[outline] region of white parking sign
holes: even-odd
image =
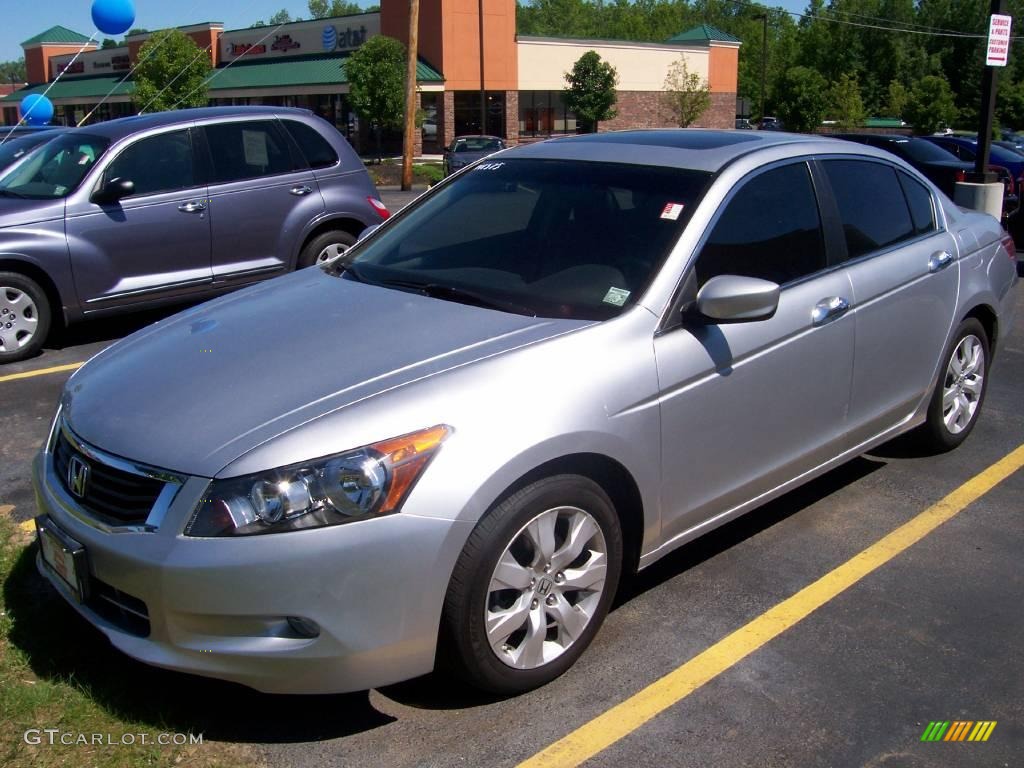
[[[1007,66],[1010,41],[1012,17],[1007,15],[993,14],[990,20],[986,59],[986,66]]]

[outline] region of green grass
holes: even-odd
[[[200,704],[189,714],[183,688],[195,678],[148,669],[115,651],[101,634],[85,622],[39,577],[35,569],[35,546],[30,535],[21,532],[7,516],[0,515],[0,744],[0,764],[8,768],[64,766],[110,768],[125,766],[254,766],[257,762],[248,749],[204,736],[202,744],[158,746],[155,742],[161,733],[201,734],[210,703]],[[67,741],[99,734],[117,744],[74,744],[48,743],[49,735],[40,732],[41,745],[25,743],[26,730],[57,728]],[[120,744],[126,734],[134,734],[135,745]],[[199,702],[206,692],[201,684],[195,694]],[[140,744],[144,733],[150,744]]]

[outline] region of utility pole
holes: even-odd
[[[480,134],[486,134],[486,120],[487,110],[485,85],[484,42],[484,0],[478,0],[479,24],[479,58],[480,80]]]
[[[766,12],[753,17],[756,20],[761,20],[763,24],[762,39],[761,73],[760,94],[760,116],[762,123],[766,112],[766,77],[767,55],[767,38],[768,16]]]
[[[410,4],[409,23],[409,34],[406,91],[405,118],[405,126],[403,146],[403,159],[401,189],[405,191],[411,190],[413,179],[413,162],[417,109],[416,100],[418,49],[418,30],[419,0],[409,0]]]

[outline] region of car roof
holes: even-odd
[[[469,134],[465,135],[459,135],[455,137],[455,140],[466,139],[477,139],[500,140],[504,141],[501,137],[490,135]]]
[[[226,107],[206,107],[150,113],[125,117],[89,125],[86,130],[91,134],[105,137],[114,140],[142,131],[160,127],[191,123],[197,121],[228,117],[264,117],[289,114],[296,116],[310,116],[313,112],[304,109],[268,106],[228,106]]]
[[[736,158],[761,150],[782,145],[803,145],[801,149],[809,152],[834,150],[835,141],[828,137],[780,132],[757,132],[730,130],[690,129],[651,129],[617,131],[558,138],[514,148],[502,155],[512,157],[597,161],[666,166],[716,172]],[[857,145],[867,153],[871,148]]]

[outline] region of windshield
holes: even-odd
[[[41,131],[40,132],[16,134],[14,138],[8,140],[0,145],[0,171],[5,170],[24,157],[33,149],[41,144],[54,138],[60,134]]]
[[[480,136],[482,137],[470,137],[457,139],[454,150],[456,153],[469,152],[497,151],[504,148],[503,141],[497,138]]]
[[[636,165],[555,160],[511,159],[483,163],[430,194],[365,244],[349,264],[342,264],[350,278],[421,292],[444,299],[480,304],[536,316],[600,320],[613,317],[636,302],[662,265],[711,177],[707,172]]]
[[[920,139],[895,140],[894,144],[901,148],[908,158],[920,162],[957,162],[957,157],[950,152],[930,142]]]
[[[102,137],[81,134],[76,131],[56,136],[35,149],[29,156],[6,171],[0,179],[0,195],[40,199],[51,199],[64,197],[74,190],[108,147],[109,140]]]

